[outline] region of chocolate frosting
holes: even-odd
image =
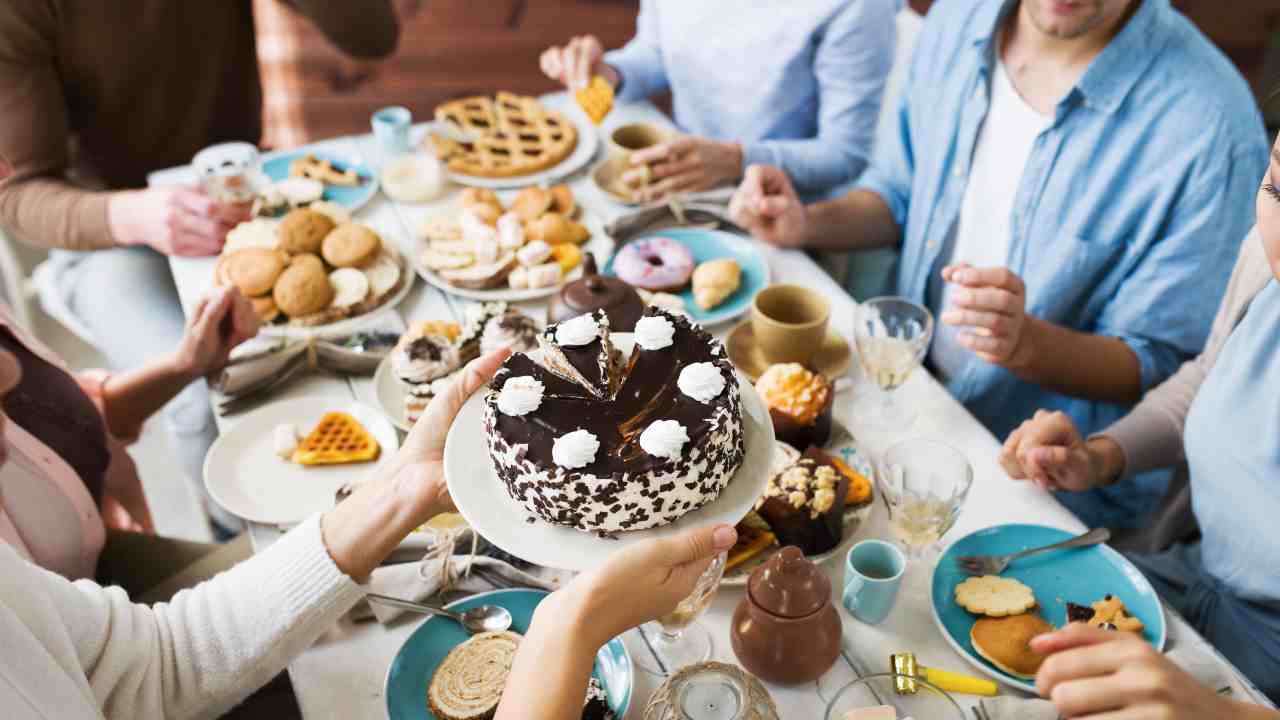
[[[618,278],[599,274],[592,253],[585,253],[583,277],[565,284],[557,295],[553,297],[548,310],[549,322],[560,322],[585,313],[603,309],[608,312],[613,329],[622,332],[633,331],[636,322],[643,316],[645,304],[633,287]]]
[[[528,456],[544,467],[553,467],[552,446],[556,438],[581,427],[593,433],[601,443],[594,462],[580,470],[601,477],[646,472],[677,461],[648,455],[639,445],[639,435],[653,420],[672,419],[684,425],[693,446],[712,429],[711,422],[717,406],[727,403],[728,393],[724,392],[707,405],[683,394],[676,385],[680,368],[695,362],[714,362],[721,370],[727,383],[737,383],[731,367],[710,335],[684,318],[651,308],[648,314],[664,314],[676,327],[673,346],[651,351],[636,347],[628,362],[623,383],[612,401],[592,397],[585,389],[556,375],[522,354],[512,356],[504,366],[512,372],[500,374],[493,384],[498,391],[509,377],[531,375],[543,382],[545,390],[542,405],[535,411],[519,418],[497,413],[497,431],[510,443],[528,444]],[[570,353],[576,348],[563,348],[577,369],[583,370]],[[579,349],[586,353],[594,345],[598,358],[599,340]]]

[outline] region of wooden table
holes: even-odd
[[[927,373],[918,371],[898,392],[901,401],[915,405],[920,415],[912,427],[886,435],[861,424],[851,391],[837,395],[835,416],[855,433],[862,449],[873,458],[901,439],[917,436],[939,436],[968,455],[976,478],[967,503],[949,539],[986,527],[1010,521],[1047,525],[1081,533],[1085,527],[1054,499],[1030,484],[1011,482],[996,462],[998,441]],[[863,674],[886,671],[890,652],[914,651],[923,665],[977,673],[945,643],[932,617],[927,588],[931,565],[921,562],[910,568],[895,608],[883,625],[866,626],[841,610],[844,638],[842,657],[821,681],[797,687],[769,686],[784,719],[823,719],[830,691]],[[372,623],[341,622],[289,666],[290,674],[301,707],[307,718],[385,718],[383,683],[390,662],[410,632],[422,621],[409,616],[388,627]],[[851,339],[855,301],[804,253],[764,247],[773,281],[803,284],[824,294],[831,301],[833,325]],[[450,204],[452,196],[431,205],[414,207],[394,203],[381,194],[358,213],[359,219],[402,241],[402,252],[411,253],[423,217]],[[325,395],[340,399],[358,398],[376,407],[371,379],[312,376],[290,386],[279,398]],[[398,310],[406,320],[459,318],[464,302],[419,281]],[[736,663],[729,641],[730,617],[744,593],[740,588],[722,588],[701,620],[713,631],[715,660]],[[189,312],[212,284],[214,259],[173,259],[171,265],[184,308]],[[370,135],[327,140],[313,147],[378,166],[382,153]],[[627,210],[602,196],[581,173],[571,183],[581,205],[607,221]],[[1181,618],[1169,612],[1169,649],[1190,644],[1213,649]],[[605,125],[642,120],[668,122],[652,105],[617,107]],[[658,680],[638,670],[629,718],[638,719]],[[858,537],[887,537],[884,508],[877,503],[869,520],[858,530]],[[185,166],[152,174],[151,184],[191,183],[195,176]],[[250,528],[256,551],[280,537],[280,529],[255,524]],[[842,557],[827,562],[833,588],[833,602],[838,604],[843,578]],[[633,632],[625,638],[633,657],[649,651]],[[543,316],[545,301],[519,304],[526,313]],[[1264,704],[1266,699],[1232,669],[1247,693]],[[235,425],[237,415],[218,419],[223,429]],[[974,705],[974,698],[957,696],[963,706]],[[732,324],[712,329],[722,337]]]

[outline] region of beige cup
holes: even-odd
[[[612,153],[624,156],[629,159],[631,153],[654,146],[666,141],[671,136],[668,132],[655,124],[647,123],[632,123],[619,126],[613,130],[609,136],[609,144]]]
[[[751,320],[755,342],[769,363],[806,362],[820,349],[825,338],[830,312],[829,302],[818,293],[798,285],[774,284],[757,293],[752,303]]]

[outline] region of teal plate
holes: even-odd
[[[389,667],[384,690],[389,720],[437,720],[426,706],[426,693],[431,677],[450,650],[468,639],[469,635],[456,622],[435,617],[426,620],[408,637]],[[598,652],[593,674],[600,682],[608,697],[609,704],[619,718],[623,717],[630,705],[633,685],[633,669],[631,657],[620,639],[613,639]],[[540,590],[522,589],[507,589],[478,594],[446,606],[451,610],[463,611],[479,605],[492,604],[506,608],[513,616],[512,630],[523,635],[527,632],[535,608],[548,593]]]
[[[742,270],[741,284],[737,291],[718,306],[706,312],[695,304],[692,291],[688,287],[679,294],[685,302],[686,311],[695,321],[704,326],[717,325],[739,317],[749,311],[754,295],[769,284],[769,267],[762,254],[751,239],[725,231],[690,228],[673,228],[645,234],[636,238],[661,236],[671,238],[685,245],[690,251],[696,264],[715,259],[727,257],[736,259]],[[604,274],[613,275],[613,257],[601,268]]]
[[[354,168],[363,181],[358,186],[348,187],[325,184],[322,199],[338,204],[353,212],[363,207],[378,191],[379,183],[376,174],[364,164],[353,163],[348,159],[337,154],[320,151],[313,151],[305,149],[273,156],[263,161],[261,170],[273,183],[288,178],[291,163],[300,156],[311,154],[322,160],[328,160],[338,169]]]
[[[1141,620],[1145,626],[1143,636],[1159,650],[1163,650],[1166,638],[1165,616],[1158,595],[1139,570],[1111,547],[1100,545],[1090,547],[1046,553],[1013,562],[1002,576],[1016,579],[1032,588],[1044,618],[1056,627],[1066,625],[1066,602],[1088,606],[1109,594],[1117,596],[1125,605],[1129,614]],[[968,555],[1001,555],[1060,542],[1074,536],[1066,531],[1037,525],[1009,524],[978,531],[957,540],[940,557],[932,575],[931,599],[935,621],[950,645],[986,674],[1012,687],[1034,693],[1034,684],[1003,673],[977,654],[970,641],[970,631],[977,618],[955,603],[953,588],[967,577],[958,566],[955,558]]]

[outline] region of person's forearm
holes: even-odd
[[[868,190],[856,190],[830,201],[816,203],[806,207],[808,219],[804,245],[811,249],[844,251],[855,250],[866,250],[896,245],[900,241],[901,231],[888,205],[879,194]]]
[[[1128,345],[1119,338],[1083,333],[1028,315],[1021,342],[1023,347],[1015,350],[1014,359],[1008,368],[1022,379],[1047,387],[1057,392],[1074,397],[1117,403],[1135,403],[1141,396],[1141,367],[1138,357]]]
[[[164,406],[197,377],[195,373],[181,366],[175,355],[167,355],[140,368],[113,375],[107,379],[102,388],[104,413],[109,432],[116,437],[127,438],[137,437],[145,421]]]
[[[554,594],[541,603],[516,655],[495,720],[575,720],[581,717],[587,687],[599,646],[586,632],[575,631],[562,615],[571,613],[565,609],[558,596]]]
[[[9,183],[0,187],[0,228],[12,234],[15,239],[37,247],[84,251],[114,248],[119,244],[113,239],[108,224],[108,202],[113,193],[89,191],[75,186],[63,180],[47,177],[37,177]]]
[[[338,567],[357,582],[363,583],[373,571],[411,532],[431,518],[449,508],[444,496],[423,499],[420,494],[420,466],[392,466],[386,473],[359,485],[353,494],[326,513],[321,520],[322,535],[327,549]]]

